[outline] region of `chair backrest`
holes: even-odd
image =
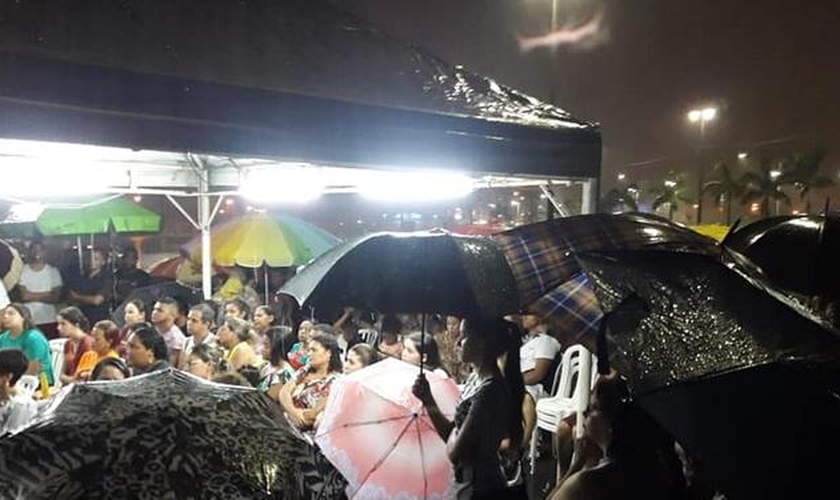
[[[40,383],[39,378],[33,375],[24,375],[19,378],[15,385],[15,388],[18,394],[23,397],[31,398],[38,388]]]
[[[54,384],[58,386],[59,376],[63,373],[64,361],[64,349],[67,339],[53,339],[49,341],[51,363],[53,372]]]
[[[378,341],[379,333],[376,329],[360,329],[358,333],[362,340],[366,343],[374,347],[376,347]]]
[[[553,374],[552,382],[550,388],[550,395],[552,396],[556,394],[558,389],[561,378],[563,366],[563,352],[558,352],[549,369],[549,374]],[[543,387],[548,388],[544,380]]]
[[[581,362],[584,356],[589,357],[589,352],[581,345],[574,345],[569,347],[564,351],[560,367],[560,378],[555,393],[558,396],[566,398],[572,398],[575,392],[577,385],[578,373],[580,369]]]

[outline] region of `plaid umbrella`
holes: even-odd
[[[552,319],[552,326],[563,333],[566,338],[575,338],[584,343],[593,340],[587,335],[596,333],[603,314],[588,278],[575,258],[575,253],[614,250],[663,250],[716,255],[721,252],[713,240],[663,218],[646,214],[624,214],[618,215],[597,214],[550,220],[542,223],[520,227],[494,236],[509,263],[516,280],[523,309],[538,315]]]
[[[670,250],[715,255],[721,253],[713,240],[663,218],[647,214],[594,214],[552,220],[521,227],[497,235],[492,238],[499,244],[507,259],[517,282],[521,303],[528,305],[575,277],[582,270],[573,256],[575,252],[622,250]]]

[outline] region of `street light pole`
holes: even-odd
[[[702,222],[703,202],[703,189],[705,181],[705,166],[701,155],[703,144],[704,144],[706,123],[715,119],[718,111],[716,107],[705,107],[707,108],[693,109],[687,113],[688,120],[692,123],[698,123],[700,132],[700,143],[697,150],[697,155],[699,164],[698,179],[698,205],[696,218],[696,222],[699,226]]]

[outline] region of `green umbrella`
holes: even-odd
[[[117,233],[151,233],[160,231],[161,216],[137,204],[122,198],[114,198],[106,201],[77,208],[47,208],[38,218],[35,224],[41,234],[47,236],[54,236],[104,234],[108,233],[111,227]]]

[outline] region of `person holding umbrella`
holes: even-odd
[[[433,396],[428,382],[421,372],[411,391],[424,405],[439,435],[447,444],[447,452],[455,473],[455,495],[458,500],[527,498],[524,490],[508,488],[499,452],[503,445],[509,450],[519,450],[523,437],[521,401],[524,395],[524,386],[519,364],[520,337],[518,329],[514,324],[501,319],[490,320],[474,318],[463,320],[461,361],[473,364],[475,371],[466,384],[452,422],[442,413]],[[500,369],[498,359],[505,355],[504,372]]]

